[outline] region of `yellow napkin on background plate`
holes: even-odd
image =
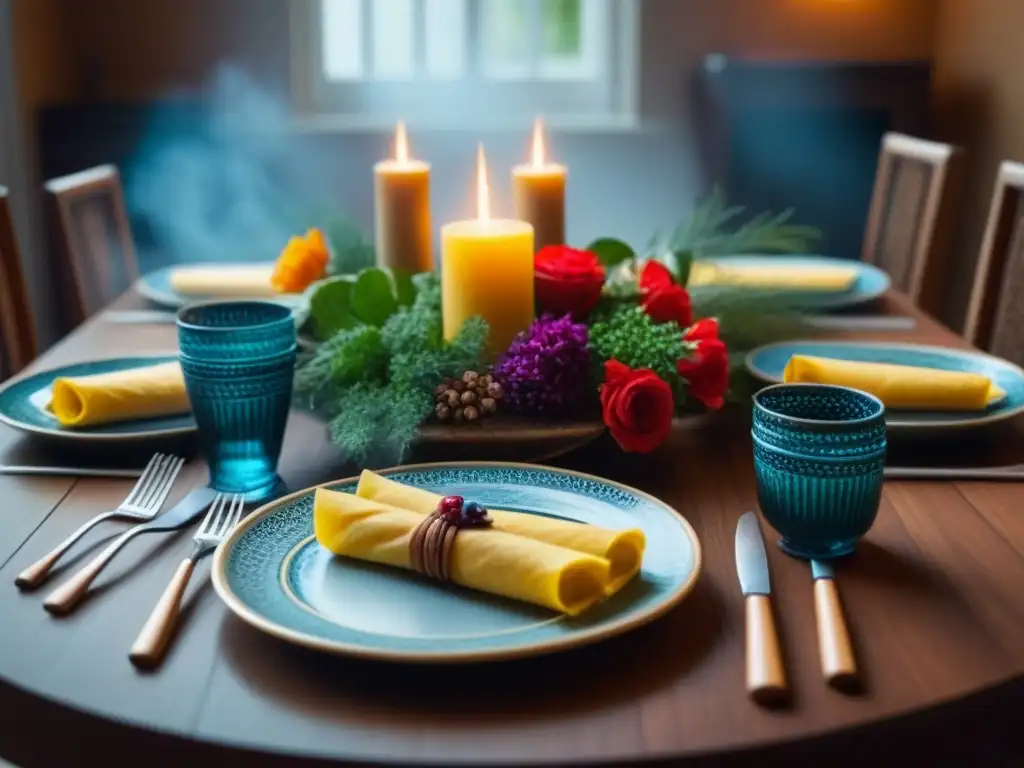
[[[59,377],[53,381],[49,409],[64,427],[86,427],[122,421],[185,413],[191,411],[182,371],[177,361],[161,364],[108,373],[73,377]]]
[[[206,266],[197,265],[193,267],[179,267],[172,270],[170,277],[171,288],[177,293],[184,296],[215,298],[246,298],[269,297],[278,295],[271,284],[273,265],[240,265]]]
[[[784,370],[783,381],[838,385],[858,389],[875,395],[888,407],[907,410],[959,411],[982,410],[1007,394],[987,377],[980,374],[901,365],[861,362],[797,355],[793,355]]]
[[[526,513],[489,509],[494,529],[603,558],[608,561],[610,568],[606,593],[610,595],[615,593],[639,572],[646,543],[644,532],[639,529],[613,530],[577,522],[560,520]],[[365,469],[361,474],[356,493],[360,497],[410,510],[422,516],[434,512],[442,496],[394,481]]]
[[[813,265],[801,266],[780,264],[776,265],[728,265],[697,261],[692,266],[688,286],[716,286],[731,285],[761,289],[818,291],[823,292],[839,292],[847,290],[853,285],[857,277],[856,270],[849,267],[825,265]]]
[[[604,559],[496,530],[468,528],[457,532],[452,550],[451,580],[461,586],[538,605],[571,615],[577,615],[605,597],[604,588],[608,578],[608,563]],[[411,570],[410,536],[424,518],[417,513],[353,495],[322,489],[316,489],[314,501],[314,532],[318,543],[335,554]]]

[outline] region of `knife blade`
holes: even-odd
[[[788,692],[785,673],[769,597],[771,590],[766,550],[755,513],[747,512],[739,518],[735,536],[735,559],[740,586],[745,599],[746,643],[746,683],[748,692],[756,701],[768,703],[784,699]]]
[[[204,486],[192,490],[172,508],[149,521],[133,527],[122,534],[109,545],[95,558],[67,581],[48,595],[44,602],[44,608],[51,613],[57,615],[64,615],[70,612],[86,594],[91,583],[122,548],[133,538],[144,533],[165,532],[181,528],[199,516],[215,498],[217,492],[210,487]]]
[[[835,581],[835,572],[831,563],[819,560],[811,560],[818,643],[822,672],[827,682],[835,687],[840,688],[852,685],[857,679],[857,669],[851,640]]]

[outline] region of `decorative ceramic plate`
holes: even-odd
[[[983,411],[967,412],[886,411],[887,427],[915,431],[978,427],[1006,420],[1024,411],[1024,370],[1004,360],[979,352],[941,347],[890,342],[848,342],[790,341],[765,346],[748,353],[745,366],[752,375],[767,382],[778,383],[783,380],[783,371],[791,356],[797,354],[865,362],[886,363],[978,373],[989,377],[1008,394]]]
[[[788,303],[794,307],[820,309],[837,308],[856,305],[874,300],[882,296],[891,287],[891,280],[887,274],[873,265],[851,260],[817,255],[782,256],[752,254],[754,255],[730,256],[706,259],[707,262],[724,266],[787,266],[795,268],[830,267],[846,267],[854,269],[857,273],[855,282],[849,289],[841,292],[817,292],[807,291],[785,293]]]
[[[512,659],[574,648],[613,636],[653,621],[681,601],[693,588],[701,567],[701,549],[693,529],[677,512],[653,497],[629,487],[587,475],[533,465],[479,462],[406,466],[383,472],[394,479],[442,494],[461,494],[491,507],[572,520],[612,528],[640,527],[646,534],[647,544],[641,573],[618,594],[574,619],[539,607],[428,580],[414,573],[335,556],[320,546],[313,536],[313,489],[304,490],[264,506],[242,522],[217,551],[211,571],[215,588],[228,607],[246,622],[274,636],[306,647],[346,655],[402,662],[463,663]],[[326,485],[331,488],[354,493],[358,477]]]
[[[10,380],[0,387],[0,422],[27,433],[65,440],[86,441],[119,441],[164,438],[194,432],[198,429],[191,414],[185,414],[120,422],[111,424],[73,429],[62,427],[57,420],[47,409],[51,396],[51,384],[57,378],[63,376],[81,376],[126,370],[178,360],[177,355],[160,355],[106,359],[68,365]]]
[[[169,266],[149,273],[141,277],[135,285],[139,294],[151,302],[171,308],[179,308],[193,302],[212,300],[216,297],[206,297],[186,296],[176,293],[171,286],[171,275],[176,266]],[[292,308],[296,316],[296,323],[299,328],[305,323],[309,313],[309,300],[305,294],[283,294],[273,297],[259,296],[251,298],[276,301]],[[263,264],[218,263],[177,265],[181,267],[221,269],[233,266],[263,266]],[[244,299],[243,295],[235,297],[226,297],[225,300]],[[266,264],[268,269],[272,266],[271,262]]]

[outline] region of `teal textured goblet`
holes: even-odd
[[[880,501],[887,442],[883,403],[868,393],[844,387],[813,384],[781,384],[765,388],[754,396],[753,439],[758,502],[767,521],[783,536],[780,545],[787,553],[806,559],[826,559],[849,554],[875,521]]]
[[[210,469],[210,485],[218,491],[246,494],[248,501],[260,501],[274,494],[283,485],[276,471],[290,407],[296,355],[296,333],[290,310],[272,302],[247,301],[243,302],[210,302],[181,309],[178,322],[181,365],[193,414],[198,425],[201,449]]]

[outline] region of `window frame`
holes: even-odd
[[[322,67],[322,0],[291,0],[291,66],[293,99],[298,116],[321,126],[363,128],[392,127],[397,119],[428,128],[458,128],[503,127],[541,114],[552,125],[589,127],[634,126],[637,120],[640,34],[639,0],[608,0],[608,51],[597,61],[603,75],[597,80],[573,78],[512,76],[485,78],[469,74],[455,80],[414,79],[405,81],[377,80],[332,81],[327,78]],[[367,106],[367,96],[372,89],[372,97],[403,105],[398,110]],[[487,110],[472,111],[472,106],[484,92],[489,100]],[[509,107],[503,110],[493,108],[496,103]]]

